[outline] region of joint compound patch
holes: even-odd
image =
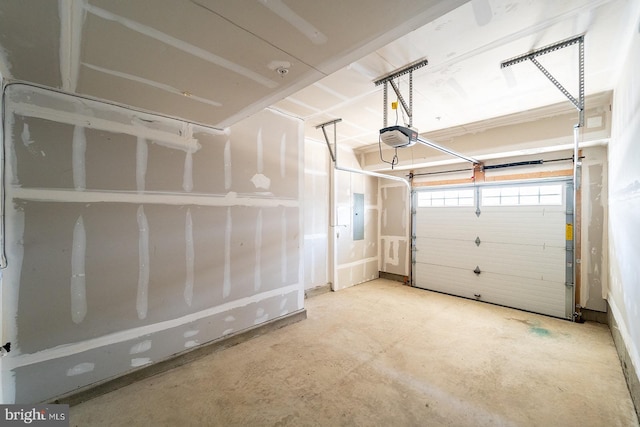
[[[85,362],[77,365],[67,370],[67,376],[74,376],[79,375],[93,371],[95,367],[94,363]]]
[[[151,363],[151,362],[150,358],[135,358],[131,359],[131,367],[138,367],[146,365]]]
[[[252,178],[251,180],[254,185],[257,189],[263,189],[268,190],[270,187],[270,179],[264,175],[262,174],[255,174]]]
[[[152,344],[151,340],[146,340],[132,346],[130,350],[130,354],[137,354],[145,352],[151,349]]]

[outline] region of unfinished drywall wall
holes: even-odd
[[[367,281],[378,277],[378,244],[379,240],[378,225],[378,178],[365,175],[337,170],[335,174],[334,190],[335,194],[335,221],[333,229],[336,245],[336,263],[333,289],[337,290]],[[353,222],[354,194],[364,194],[364,240],[353,240]],[[352,151],[348,149],[339,148],[337,154],[339,166],[359,169],[359,165]]]
[[[381,212],[380,219],[380,271],[409,277],[410,248],[409,233],[409,196],[407,186],[396,182],[379,179]]]
[[[607,191],[607,147],[592,147],[581,151],[584,157],[582,161],[581,214],[581,252],[580,257],[581,278],[580,301],[576,301],[582,307],[597,311],[606,312],[606,297],[603,293],[603,289],[607,286],[608,274],[607,243],[607,216],[606,209],[608,196]]]
[[[554,106],[532,112],[526,112],[453,128],[426,133],[422,136],[456,151],[482,160],[503,158],[570,149],[573,145],[573,127],[578,121],[577,114],[568,101],[558,106]],[[610,105],[611,93],[603,93],[587,98],[585,114],[586,122],[581,137],[583,142],[599,142],[608,140],[610,136]],[[417,143],[413,147],[397,150],[399,162],[395,169],[416,169],[426,167],[436,167],[440,165],[465,164],[462,160]],[[389,170],[389,165],[382,163],[377,146],[365,148],[359,152],[361,167],[366,170]],[[391,148],[383,146],[383,156],[387,161],[393,158],[394,152]]]
[[[154,362],[199,345],[303,309],[303,252],[301,202],[303,158],[302,122],[268,110],[221,131],[15,83],[4,89],[4,131],[5,251],[8,265],[2,272],[2,343],[11,342],[11,351],[1,359],[2,384],[0,402],[41,402]]]
[[[305,269],[305,290],[325,285],[329,282],[328,275],[328,258],[329,202],[330,198],[329,185],[329,154],[325,144],[311,139],[306,139],[305,145],[304,191],[303,195],[305,255],[304,261]]]
[[[609,236],[609,279],[608,302],[631,362],[631,366],[623,365],[629,384],[636,384],[631,390],[636,407],[640,409],[640,391],[637,386],[640,369],[640,262],[640,204],[640,107],[640,76],[637,71],[640,67],[640,30],[633,34],[628,53],[618,84],[614,91],[612,137],[608,151],[609,165],[608,171],[609,193],[608,214]],[[636,28],[638,28],[636,15]]]

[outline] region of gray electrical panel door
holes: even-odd
[[[358,193],[353,193],[353,240],[364,240],[364,194]]]

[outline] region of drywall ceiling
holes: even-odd
[[[278,101],[463,4],[465,0],[367,0],[365,8],[362,2],[338,0],[315,1],[279,0],[11,0],[0,2],[0,72],[6,81],[20,80],[106,100],[221,128],[225,127]]]
[[[268,106],[305,120],[305,133],[308,138],[323,139],[316,125],[341,117],[337,139],[346,146],[364,148],[378,142],[378,131],[383,125],[382,87],[373,85],[375,79],[424,57],[430,64],[414,72],[414,101],[413,124],[422,133],[453,127],[566,101],[568,110],[573,107],[532,63],[525,62],[501,71],[500,61],[581,34],[585,34],[585,79],[587,95],[612,89],[632,32],[638,31],[639,0],[369,0],[365,2],[337,0],[134,0],[13,0],[0,2],[0,72],[5,80],[27,81],[220,128],[225,127]],[[574,46],[537,58],[568,90],[577,95],[578,48]],[[407,97],[408,83],[406,77],[399,80],[400,89]],[[388,125],[396,124],[395,112],[389,110]],[[288,72],[282,76],[277,70],[282,67]],[[399,114],[398,123],[408,122]],[[390,90],[390,102],[396,95]]]
[[[499,68],[502,61],[581,34],[585,34],[585,93],[591,95],[612,89],[633,32],[639,31],[640,1],[629,0],[473,0],[439,18],[358,60],[348,66],[275,104],[276,108],[305,119],[307,137],[323,140],[322,132],[315,126],[339,118],[343,119],[337,126],[338,142],[343,145],[365,150],[373,144],[377,147],[378,131],[383,125],[383,103],[382,86],[375,87],[374,80],[417,60],[426,58],[430,64],[413,72],[414,96],[413,124],[422,134],[564,102],[568,111],[573,109],[572,103],[529,61],[504,69]],[[537,58],[569,92],[578,97],[578,44]],[[399,86],[408,103],[408,78],[402,77]],[[388,125],[396,124],[396,113],[389,109]],[[395,93],[389,87],[389,102],[397,100]],[[400,113],[397,124],[406,122]]]

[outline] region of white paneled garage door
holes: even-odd
[[[571,239],[567,223],[567,197],[570,187],[566,182],[536,183],[501,185],[484,185],[468,188],[418,190],[414,194],[415,215],[414,222],[415,245],[413,278],[414,286],[562,318],[572,318],[572,287],[566,286],[567,276],[573,273],[567,269],[567,238]]]

